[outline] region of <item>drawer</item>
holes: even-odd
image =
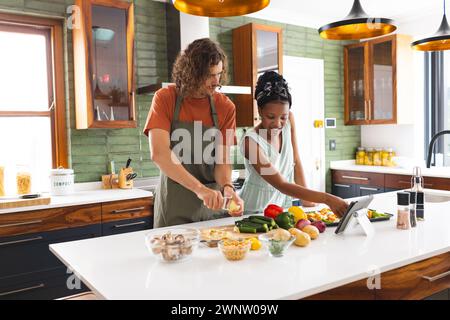
[[[56,269],[40,272],[32,273],[0,280],[0,300],[47,300],[60,298],[88,291],[88,288],[77,278],[72,273],[67,273],[67,270],[64,266]]]
[[[19,235],[43,232],[61,229],[77,227],[93,224],[101,222],[101,204],[94,204],[92,205],[87,205],[31,211],[7,214],[0,215],[0,237]]]
[[[332,179],[333,183],[344,184],[355,184],[364,185],[377,186],[384,187],[384,174],[352,171],[332,170]]]
[[[153,199],[149,197],[150,198],[144,198],[122,201],[111,202],[102,204],[102,223],[108,222],[129,219],[139,218],[151,216],[153,215],[152,208],[153,203]]]
[[[306,298],[303,300],[375,300],[375,290],[368,289],[367,283],[367,279],[357,281],[343,286],[320,293]]]
[[[450,252],[425,260],[397,269],[387,272],[381,274],[381,289],[376,291],[376,299],[383,300],[399,299],[408,300],[412,300],[423,299],[446,289],[450,288]]]
[[[37,233],[11,237],[0,238],[0,255],[1,259],[0,268],[0,284],[3,278],[9,277],[21,274],[30,273],[57,268],[63,266],[59,260],[49,249],[49,244],[72,241],[96,237],[101,235],[101,224],[88,226],[79,228],[67,229],[43,233]]]
[[[139,231],[145,230],[153,228],[153,216],[149,216],[141,218],[123,220],[117,221],[113,221],[102,225],[102,235],[105,236],[124,233]]]
[[[411,188],[411,176],[407,175],[401,175],[385,174],[385,187],[395,189],[407,189]],[[450,191],[450,179],[433,177],[424,177],[424,187],[430,189],[434,189],[445,190]]]

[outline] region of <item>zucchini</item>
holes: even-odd
[[[247,221],[242,221],[239,223],[240,222],[236,222],[236,224],[238,227],[239,228],[243,226],[247,227],[254,228],[258,231],[256,232],[264,232],[264,233],[269,231],[269,228],[267,224],[263,224],[255,223]]]
[[[238,226],[240,234],[241,233],[257,233],[257,229],[254,227],[244,225],[239,225],[241,226]]]
[[[271,218],[262,219],[262,217],[258,216],[251,216],[250,219],[250,221],[256,223],[267,224],[267,225],[272,227],[276,224],[274,220]]]

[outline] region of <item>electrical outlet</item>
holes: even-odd
[[[336,140],[329,140],[329,150],[331,151],[335,151],[336,149]]]

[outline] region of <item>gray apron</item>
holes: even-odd
[[[202,221],[220,218],[228,216],[226,213],[213,211],[205,207],[202,202],[193,191],[187,189],[167,176],[161,171],[160,176],[160,180],[155,193],[154,212],[154,227],[156,228]],[[214,157],[215,151],[211,152],[211,141],[203,141],[203,133],[210,128],[201,125],[201,137],[198,136],[200,132],[196,132],[197,136],[194,136],[194,122],[185,122],[179,121],[179,116],[183,99],[181,96],[177,96],[175,111],[171,126],[170,136],[177,129],[183,129],[189,132],[191,138],[188,142],[182,141],[183,147],[181,154],[180,152],[183,167],[192,175],[207,187],[219,191],[219,187],[215,181],[214,172],[215,164]],[[214,128],[218,129],[218,119],[213,99],[209,96],[209,101],[211,109],[211,113]],[[197,146],[196,152],[198,157],[201,150],[202,164],[195,164],[194,160],[194,140],[202,139],[196,143],[201,143],[201,149]],[[171,140],[170,145],[172,150],[180,142]],[[213,155],[207,159],[203,159],[203,154]],[[184,163],[182,159],[190,158],[190,163]],[[208,152],[204,152],[208,145]]]

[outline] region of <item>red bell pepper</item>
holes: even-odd
[[[269,204],[264,211],[264,216],[266,217],[275,219],[276,217],[284,211],[282,207],[273,204]]]

